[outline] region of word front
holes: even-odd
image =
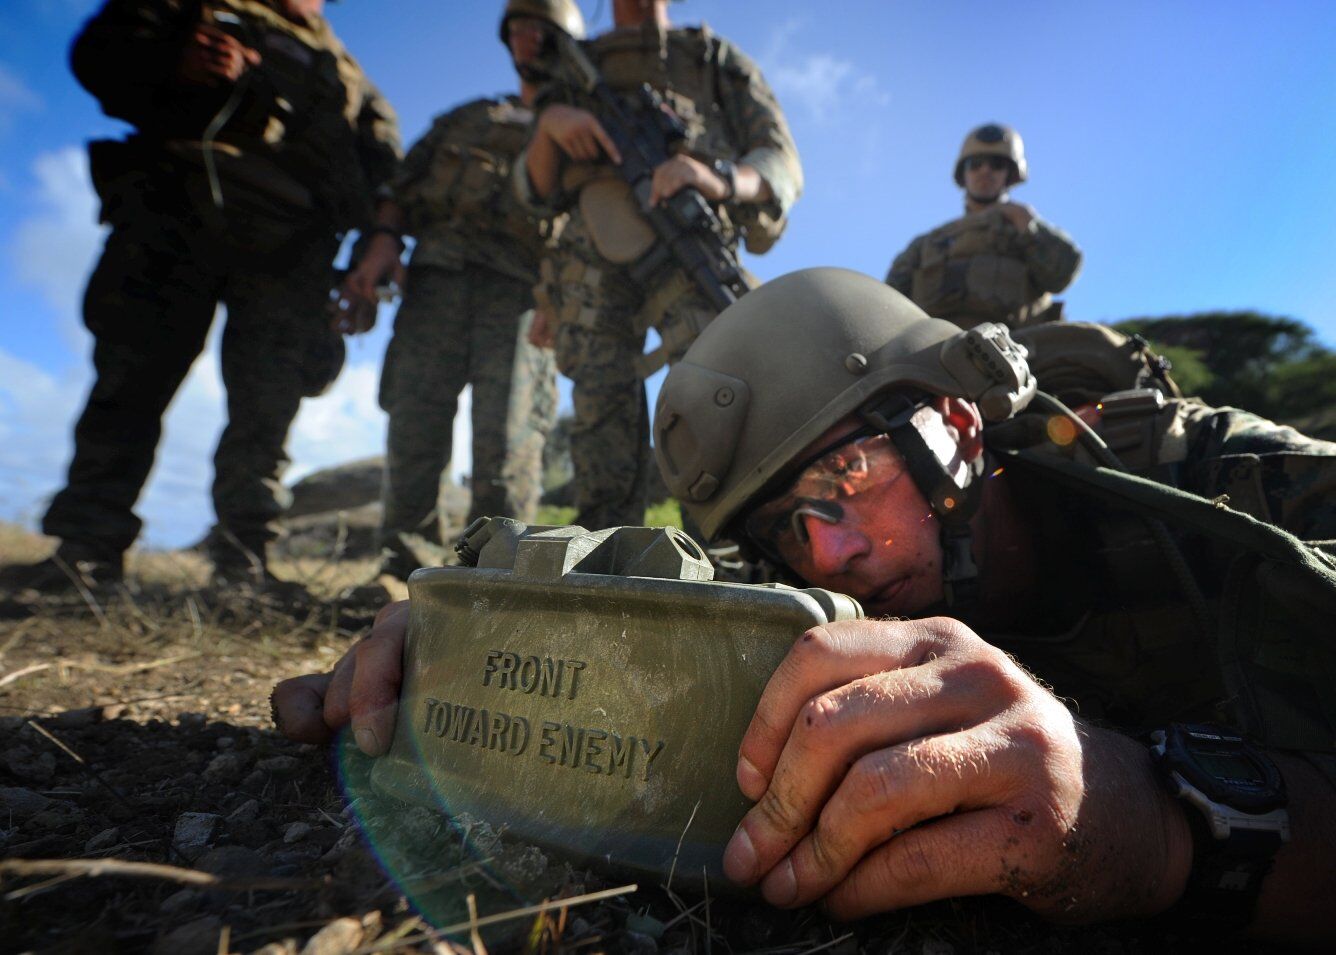
[[[482,686],[491,686],[494,681],[498,688],[549,697],[575,699],[580,673],[588,666],[585,661],[570,659],[556,659],[531,655],[522,657],[514,652],[501,650],[489,650],[486,655],[482,676]]]

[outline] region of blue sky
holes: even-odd
[[[1336,339],[1336,5],[1311,0],[990,4],[885,0],[688,0],[671,8],[679,23],[705,22],[757,59],[787,109],[804,161],[808,186],[778,247],[748,264],[763,279],[805,266],[835,264],[880,275],[907,240],[959,212],[959,195],[949,176],[955,152],[968,127],[991,119],[1016,124],[1025,137],[1033,179],[1013,194],[1071,233],[1087,254],[1084,270],[1066,296],[1070,318],[1102,321],[1195,310],[1254,308],[1307,321],[1329,346]],[[97,5],[91,0],[5,0],[0,15],[0,517],[32,524],[64,477],[72,423],[90,386],[90,340],[81,327],[77,303],[100,242],[81,143],[120,131],[66,72],[66,53],[72,34]],[[479,0],[347,0],[328,9],[338,32],[398,109],[407,141],[423,131],[433,115],[462,100],[514,88],[513,74],[494,31],[502,3]],[[140,507],[148,546],[176,546],[197,538],[209,523],[210,454],[222,421],[215,340],[170,410],[157,467]],[[377,330],[352,344],[348,368],[329,396],[305,403],[289,444],[296,473],[381,451],[384,422],[373,397],[392,314],[384,309]],[[580,0],[597,33],[609,24],[608,2]],[[455,472],[467,471],[467,441],[456,440]]]

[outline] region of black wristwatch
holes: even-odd
[[[719,202],[728,202],[733,200],[736,195],[737,166],[733,161],[724,159],[715,159],[711,165],[712,171],[725,182],[728,190],[727,195]]]
[[[1251,921],[1264,878],[1271,869],[1275,854],[1290,837],[1285,786],[1278,768],[1264,752],[1246,742],[1237,731],[1217,725],[1173,724],[1152,734],[1152,757],[1162,780],[1175,796],[1184,802],[1194,844],[1193,866],[1185,893],[1172,914],[1206,922],[1219,929],[1241,929]]]

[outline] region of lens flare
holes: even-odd
[[[1077,436],[1077,427],[1071,420],[1064,416],[1053,416],[1048,419],[1046,426],[1046,432],[1050,441],[1061,447],[1066,447],[1072,444]]]

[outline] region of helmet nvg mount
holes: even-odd
[[[538,19],[551,24],[577,40],[584,39],[586,31],[584,19],[578,6],[573,0],[507,0],[499,28],[501,42],[508,45],[508,24],[511,19],[519,17]]]
[[[1014,128],[996,123],[988,123],[973,129],[963,142],[953,172],[954,180],[958,186],[964,187],[964,163],[973,156],[1002,156],[1012,163],[1007,182],[1008,186],[1027,181],[1028,171],[1023,142],[1019,134]]]
[[[931,318],[904,296],[871,277],[839,268],[817,268],[791,273],[748,293],[709,325],[667,377],[659,394],[654,421],[654,452],[668,487],[707,537],[718,537],[790,475],[805,449],[836,423],[853,414],[888,430],[908,462],[911,475],[942,523],[948,584],[953,573],[972,576],[963,568],[952,569],[952,551],[959,555],[980,482],[970,480],[953,495],[941,494],[942,480],[951,473],[904,420],[894,421],[898,396],[954,396],[975,402],[987,421],[1005,420],[1026,406],[1037,388],[1021,349],[1001,324],[985,323],[966,331],[947,321]]]

